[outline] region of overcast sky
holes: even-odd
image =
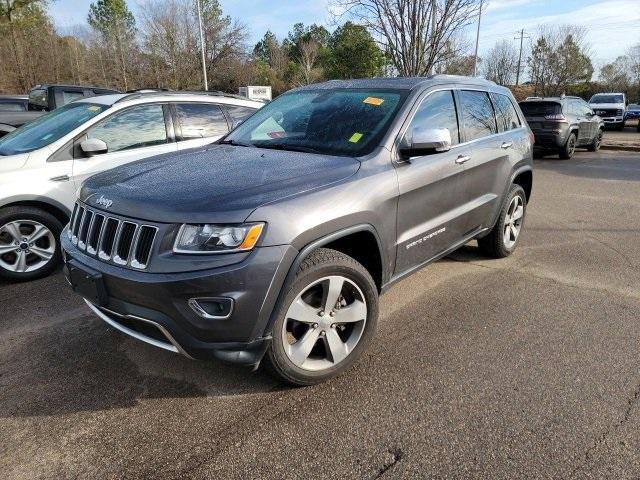
[[[515,42],[516,32],[522,28],[530,34],[535,34],[537,26],[544,23],[553,24],[573,24],[583,26],[587,29],[589,43],[596,68],[624,53],[632,44],[640,42],[640,0],[490,0],[482,19],[480,46],[481,55],[497,41],[505,39]],[[268,28],[283,38],[295,22],[324,24],[330,30],[335,29],[328,8],[330,0],[220,0],[225,13],[239,19],[247,25],[250,33],[250,44],[255,43]],[[90,2],[85,0],[55,0],[51,2],[50,11],[56,24],[62,32],[76,25],[85,23]],[[127,0],[135,15],[140,8],[140,0]],[[470,26],[468,34],[470,40],[475,40],[475,26]]]

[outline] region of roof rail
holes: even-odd
[[[144,97],[163,96],[202,95],[216,97],[221,97],[241,99],[250,101],[250,99],[239,95],[231,94],[220,91],[155,91],[153,92],[135,92],[127,94],[114,103],[118,103],[127,100],[131,100]]]

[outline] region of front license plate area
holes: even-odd
[[[108,297],[102,274],[96,271],[83,266],[82,267],[72,260],[67,263],[69,281],[73,290],[94,304],[99,306],[103,306],[107,303]]]

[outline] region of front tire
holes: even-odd
[[[597,152],[600,148],[603,136],[603,130],[599,128],[598,134],[597,132],[596,136],[593,141],[587,148],[589,151],[593,152]]]
[[[510,189],[503,203],[498,220],[493,228],[488,235],[482,238],[478,239],[478,244],[482,252],[493,258],[503,258],[511,255],[517,246],[524,223],[526,211],[526,195],[522,187],[517,184],[513,184]]]
[[[10,207],[0,211],[0,277],[15,281],[26,281],[44,277],[48,275],[57,267],[61,260],[60,236],[63,226],[57,218],[45,211],[31,207]]]
[[[560,148],[559,153],[559,157],[566,160],[572,158],[575,152],[577,140],[575,133],[571,133],[568,138],[564,146]]]
[[[378,314],[378,293],[375,283],[367,270],[353,258],[335,250],[319,248],[303,261],[293,281],[284,294],[272,332],[273,339],[266,355],[267,365],[277,377],[292,385],[303,386],[320,383],[338,375],[350,368],[366,348],[375,332]]]

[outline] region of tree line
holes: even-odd
[[[472,22],[480,0],[438,0],[437,23],[429,23],[433,2],[428,0],[333,0],[332,6],[342,8],[352,21],[336,22],[339,26],[332,31],[321,25],[294,24],[286,38],[280,39],[268,30],[255,47],[248,44],[249,32],[245,24],[224,14],[218,0],[201,0],[206,64],[210,89],[236,91],[239,86],[251,84],[270,84],[276,94],[295,86],[331,78],[350,78],[383,75],[424,75],[432,70],[447,73],[468,74],[473,66],[473,57],[468,54],[468,44],[460,35],[461,28]],[[48,14],[46,0],[0,0],[0,92],[25,92],[36,83],[64,83],[93,84],[126,90],[141,88],[201,89],[202,83],[197,13],[194,0],[144,0],[135,17],[125,0],[96,0],[89,6],[86,24],[60,35]]]
[[[204,50],[210,89],[236,92],[240,85],[271,84],[275,95],[293,87],[333,78],[352,78],[378,76],[413,76],[440,73],[473,75],[475,60],[472,44],[465,36],[466,27],[477,21],[481,0],[331,0],[330,6],[338,26],[331,31],[321,25],[296,23],[282,40],[268,30],[255,46],[250,44],[248,26],[223,12],[218,0],[201,0],[204,37]],[[64,34],[58,33],[47,11],[47,0],[0,0],[0,93],[24,92],[37,83],[92,84],[126,90],[141,88],[168,88],[178,90],[201,90],[202,80],[197,12],[195,0],[143,0],[135,17],[125,0],[95,0],[89,5],[86,24]],[[528,81],[526,87],[514,91],[537,95],[577,94],[588,97],[594,91],[611,90],[627,92],[632,100],[640,95],[640,43],[599,71],[600,82],[594,81],[594,69],[583,29],[573,26],[541,26],[518,63],[519,54],[514,40],[498,42],[478,62],[483,76],[503,85],[513,86],[520,66],[519,79]]]
[[[577,95],[587,99],[595,93],[607,91],[616,92],[626,92],[631,101],[640,102],[640,43],[629,48],[625,55],[620,56],[613,61],[602,66],[596,78],[589,47],[585,40],[586,33],[585,29],[571,25],[541,26],[533,37],[530,45],[522,56],[512,41],[506,40],[498,42],[489,50],[482,63],[485,77],[502,85],[513,86],[518,75],[518,61],[520,57],[520,79],[528,78],[523,88],[513,89],[521,96],[534,95],[538,96]]]

